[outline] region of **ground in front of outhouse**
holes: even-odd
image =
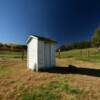
[[[55,72],[33,72],[29,70],[27,70],[26,65],[26,61],[23,61],[19,59],[4,59],[0,59],[0,100],[99,100],[100,98],[100,78],[96,76],[87,75],[77,74],[78,73],[74,74],[72,73],[69,74],[62,71],[57,73]],[[57,59],[57,66],[62,66],[66,67],[70,64],[74,64],[76,66],[83,67],[83,66],[91,68],[90,67],[90,66],[92,67],[96,66],[97,69],[99,65],[100,67],[100,64],[94,64],[89,62],[79,61],[67,59]]]

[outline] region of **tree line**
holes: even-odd
[[[26,51],[27,47],[26,45],[22,45],[12,44],[6,44],[0,43],[0,51]]]
[[[88,48],[95,47],[100,50],[100,27],[99,27],[97,28],[96,28],[95,32],[93,34],[90,39],[91,40],[86,41],[82,41],[74,43],[69,44],[65,44],[59,47],[57,50],[57,51],[61,50],[59,51],[63,51],[75,49],[81,49]]]
[[[91,47],[91,42],[89,41],[82,41],[80,42],[79,42],[68,44],[63,45],[58,48],[57,51],[60,49],[60,51],[65,51],[75,49],[80,49],[87,48],[91,48],[92,46]]]

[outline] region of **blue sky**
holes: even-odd
[[[100,24],[100,1],[98,0],[0,0],[0,42],[9,43],[25,44],[27,42],[25,42],[29,34],[34,34],[43,36],[55,39],[56,40],[57,40],[60,45],[64,43],[74,42],[83,40],[87,40],[90,39],[91,35]]]

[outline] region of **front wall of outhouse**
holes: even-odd
[[[28,45],[27,52],[27,65],[29,69],[36,70],[36,69],[38,65],[38,55],[37,57],[38,53],[37,50],[38,52],[38,39],[37,38],[33,38],[28,44],[27,47]]]

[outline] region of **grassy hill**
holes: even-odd
[[[12,58],[10,59],[14,58],[12,59],[22,58],[22,55],[25,59],[26,57],[26,51],[0,51],[0,58],[5,59],[9,59]]]
[[[59,56],[57,51],[57,57],[62,58],[72,58],[77,60],[81,60],[95,62],[100,62],[100,51],[96,52],[98,51],[94,48],[91,48],[87,49],[80,49],[67,51],[61,52],[61,55]]]
[[[100,52],[99,51],[97,52],[98,51],[94,48],[90,48],[86,49],[79,49],[67,51],[61,52],[61,55],[59,56],[57,51],[56,57],[57,55],[57,58],[67,58],[68,59],[69,58],[77,60],[87,61],[92,62],[100,62]],[[22,57],[24,53],[24,58],[26,58],[26,51],[0,51],[0,58],[8,59],[9,58],[22,58]]]
[[[22,58],[22,56],[26,57],[26,54],[27,46],[25,45],[11,44],[6,44],[0,43],[0,58],[6,59],[11,58]]]

